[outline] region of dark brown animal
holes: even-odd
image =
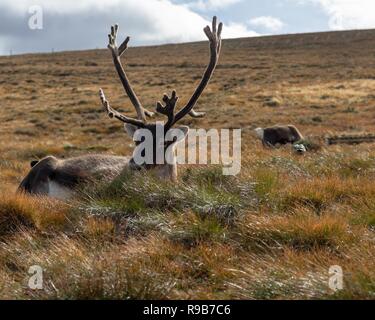
[[[284,145],[289,143],[293,144],[299,141],[303,140],[303,137],[299,130],[293,125],[289,125],[285,126],[277,126],[265,128],[259,128],[255,129],[255,133],[265,146],[270,146],[275,147],[279,145]]]

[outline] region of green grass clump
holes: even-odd
[[[89,201],[88,207],[101,207],[106,210],[109,208],[116,212],[122,212],[128,215],[134,215],[141,214],[150,210],[181,212],[193,210],[203,216],[216,217],[223,221],[230,221],[236,216],[241,207],[241,200],[235,189],[231,191],[226,190],[227,186],[223,186],[221,180],[214,180],[208,179],[205,185],[201,180],[199,183],[185,182],[181,182],[176,185],[168,182],[164,182],[146,173],[141,173],[138,175],[131,175],[125,172],[122,176],[108,185],[99,185],[96,189],[87,191],[89,194],[88,199],[94,199]]]
[[[266,251],[273,248],[291,248],[297,250],[313,250],[319,248],[325,248],[334,250],[342,244],[347,242],[354,241],[353,236],[347,233],[347,225],[338,219],[330,216],[319,217],[309,214],[303,213],[281,218],[279,217],[268,218],[251,216],[246,217],[239,225],[239,230],[238,232],[239,240],[245,248],[251,248]]]

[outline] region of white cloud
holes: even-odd
[[[201,10],[202,11],[211,10],[215,10],[220,9],[233,5],[242,1],[243,0],[197,0],[187,4],[187,6],[193,9]]]
[[[30,15],[28,11],[29,7],[35,4],[35,0],[0,0],[0,39],[4,37],[8,39],[7,43],[3,42],[0,54],[8,52],[11,47],[15,53],[35,51],[50,51],[52,47],[56,50],[69,50],[102,47],[106,45],[106,35],[109,30],[109,26],[114,23],[119,23],[120,27],[121,37],[129,34],[132,38],[132,45],[168,43],[173,42],[185,42],[201,40],[207,40],[202,28],[212,23],[185,5],[174,3],[170,0],[79,0],[38,0],[38,4],[42,7],[44,14],[44,28],[40,31],[32,31],[26,26]],[[247,29],[246,25],[229,23],[224,25],[223,34],[224,38],[242,37],[256,35],[252,31]],[[210,0],[212,5],[221,6],[235,0]]]
[[[302,2],[311,2],[321,6],[324,11],[329,15],[329,20],[328,24],[330,29],[335,30],[356,29],[375,28],[375,0],[305,0]]]
[[[69,31],[69,19],[76,17],[76,23],[82,20],[82,27],[85,28],[83,24],[89,22],[86,16],[94,18],[94,23],[104,19],[107,20],[112,20],[111,23],[118,22],[127,29],[135,33],[138,41],[146,41],[155,43],[161,41],[171,42],[188,41],[203,39],[204,35],[202,30],[196,26],[205,26],[208,22],[202,17],[183,6],[174,4],[167,0],[128,0],[124,1],[114,0],[98,1],[100,0],[56,0],[52,1],[48,0],[39,0],[39,4],[43,10],[46,16],[54,16],[45,25],[45,31],[49,33],[49,27],[59,20],[66,18],[67,27],[64,31]],[[27,14],[29,6],[33,5],[34,0],[20,0],[16,1],[2,0],[0,6],[8,8],[16,15],[22,16]],[[77,35],[81,30],[76,26]]]
[[[246,25],[241,23],[228,23],[223,30],[223,38],[229,38],[248,37],[253,37],[258,36],[260,35],[256,32],[248,29]]]
[[[283,28],[285,24],[279,19],[271,16],[261,16],[251,19],[249,22],[249,24],[255,27],[261,27],[273,32],[279,31]]]

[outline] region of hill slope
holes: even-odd
[[[68,204],[13,195],[18,183],[28,170],[30,160],[51,154],[64,157],[92,152],[101,153],[130,154],[132,147],[120,124],[104,115],[98,100],[98,89],[102,87],[114,107],[131,114],[135,113],[124,95],[107,50],[0,57],[0,298],[236,298],[240,299],[319,298],[373,298],[375,293],[374,257],[375,197],[375,153],[373,144],[326,147],[320,138],[329,133],[374,132],[375,105],[375,30],[229,40],[224,42],[220,63],[210,84],[200,100],[197,109],[207,111],[207,118],[200,120],[185,119],[191,127],[216,128],[243,128],[243,157],[241,174],[236,177],[224,177],[217,166],[183,168],[178,186],[163,184],[148,176],[123,176],[113,184],[89,186],[78,198]],[[207,43],[131,48],[123,59],[134,87],[145,106],[152,109],[165,91],[176,89],[181,98],[180,105],[188,99],[204,69],[207,57]],[[265,150],[253,136],[250,128],[292,122],[310,139],[321,147],[302,157],[293,156],[288,147],[277,150]],[[27,290],[28,267],[39,264],[46,270],[44,291]],[[334,265],[342,266],[344,273],[344,290],[335,294],[328,288],[329,268]]]

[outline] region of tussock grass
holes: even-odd
[[[61,229],[67,224],[68,220],[67,216],[68,212],[68,208],[65,204],[49,199],[33,198],[23,195],[12,195],[10,196],[0,195],[0,237],[3,236],[9,235],[24,228],[29,229],[37,229],[42,231],[55,230]]]
[[[180,181],[177,185],[160,182],[152,176],[124,173],[115,182],[89,185],[76,198],[67,203],[13,194],[32,161],[50,155],[61,157],[91,153],[130,155],[133,147],[119,123],[107,119],[98,106],[97,90],[103,84],[114,105],[124,105],[124,97],[113,74],[110,58],[105,50],[45,55],[16,56],[0,58],[1,95],[8,107],[0,110],[0,298],[19,299],[141,299],[374,299],[375,289],[374,203],[375,155],[373,144],[326,146],[324,136],[345,133],[373,132],[373,93],[375,89],[373,57],[374,38],[373,31],[353,31],[339,36],[303,35],[290,36],[298,51],[285,45],[285,38],[232,40],[226,42],[213,80],[199,101],[198,109],[207,112],[207,117],[197,121],[187,117],[184,122],[192,128],[242,128],[242,171],[237,177],[224,177],[219,166],[187,166],[180,169]],[[128,54],[130,76],[145,105],[152,106],[166,87],[177,83],[181,106],[186,103],[204,68],[203,64],[190,65],[185,58],[199,62],[206,43],[170,47],[134,48]],[[277,149],[264,148],[252,133],[252,128],[295,123],[306,138],[307,153],[302,156],[294,155],[290,146]],[[44,289],[39,291],[28,290],[28,268],[39,264],[44,270]],[[328,288],[329,267],[340,265],[344,273],[344,290],[336,293]],[[124,112],[131,115],[134,110],[125,102]],[[32,80],[19,79],[26,73],[34,75]],[[347,63],[349,57],[355,58],[355,63]]]
[[[350,221],[356,225],[364,225],[371,229],[373,231],[375,231],[375,200],[374,198],[371,198],[367,199],[358,201],[353,205],[354,207],[352,217]]]
[[[373,198],[375,195],[375,186],[370,180],[364,179],[359,180],[354,178],[344,179],[337,177],[333,177],[331,178],[315,178],[307,180],[302,180],[294,184],[288,186],[281,196],[280,203],[281,208],[285,210],[300,205],[311,207],[319,214],[326,208],[335,204],[342,203],[347,203],[357,198]]]
[[[146,269],[150,259],[145,251],[140,257],[136,257],[134,250],[138,250],[137,244],[125,246],[120,252],[118,247],[113,247],[109,245],[98,246],[99,238],[95,241],[82,242],[81,240],[72,240],[64,236],[43,242],[35,242],[35,236],[28,234],[23,234],[13,241],[19,252],[24,252],[23,256],[18,256],[6,246],[5,248],[8,253],[8,257],[1,257],[0,263],[6,259],[12,259],[13,263],[21,271],[28,265],[40,264],[45,268],[45,287],[43,291],[20,290],[23,297],[57,299],[151,299],[167,297],[171,285],[167,278],[152,269]],[[21,280],[21,285],[25,284],[26,277]]]
[[[113,238],[115,231],[115,223],[110,219],[106,218],[102,219],[99,219],[95,217],[89,217],[89,218],[85,220],[83,226],[82,224],[83,233],[87,238],[91,238],[100,240],[105,241],[111,241]]]
[[[374,295],[373,240],[372,216],[374,187],[370,180],[359,180],[353,177],[317,177],[302,175],[286,174],[285,167],[298,167],[302,173],[309,159],[283,160],[271,158],[272,170],[263,169],[260,165],[245,166],[239,177],[227,179],[220,175],[218,167],[190,168],[183,173],[179,184],[164,183],[145,173],[131,175],[127,172],[111,183],[100,183],[87,186],[70,205],[48,199],[28,197],[24,195],[2,196],[0,203],[2,221],[0,243],[0,278],[7,282],[2,285],[2,297],[15,298],[62,299],[164,299],[172,298],[217,299],[313,299],[370,298]],[[341,265],[346,273],[344,290],[337,294],[328,288],[329,268],[333,265]],[[45,287],[42,291],[27,290],[28,268],[36,264],[44,267]]]
[[[286,249],[280,254],[248,254],[241,268],[230,270],[234,276],[234,282],[226,282],[231,297],[239,299],[336,299],[371,299],[375,296],[374,285],[374,263],[367,258],[374,253],[374,248],[367,245],[361,248],[345,245],[341,250],[345,252],[345,256],[334,256],[328,251],[323,248],[316,248],[310,251],[296,251],[292,248]],[[336,265],[343,266],[343,290],[335,292],[327,285],[331,276],[328,271],[330,267]]]
[[[255,185],[254,190],[261,202],[267,201],[270,197],[274,196],[274,194],[278,189],[280,185],[280,180],[279,173],[275,171],[264,168],[260,168],[253,173],[255,181]]]
[[[262,217],[252,215],[248,215],[238,226],[242,245],[246,247],[257,248],[266,251],[273,249],[289,247],[298,250],[313,250],[317,248],[324,248],[336,250],[343,244],[348,243],[355,240],[355,236],[349,232],[349,228],[347,224],[339,218],[327,215],[322,217],[318,217],[308,211],[288,216]]]
[[[207,217],[203,218],[197,214],[189,213],[181,216],[172,227],[165,231],[168,236],[168,238],[175,242],[180,243],[188,247],[192,247],[204,243],[211,242],[219,240],[225,240],[226,232],[226,228],[221,224],[219,220],[211,217]]]
[[[14,298],[63,299],[164,299],[172,298],[217,299],[312,299],[371,298],[374,294],[374,276],[371,258],[374,254],[372,216],[374,188],[370,181],[357,182],[357,178],[329,177],[311,177],[288,175],[283,171],[290,163],[304,170],[305,162],[271,160],[274,169],[268,171],[257,166],[245,167],[239,177],[226,179],[221,176],[217,167],[190,168],[183,173],[179,184],[162,183],[150,174],[143,173],[132,175],[126,172],[113,182],[89,185],[70,205],[49,199],[34,198],[23,195],[5,196],[1,197],[0,278],[7,282],[2,285],[3,297]],[[346,273],[344,290],[337,294],[328,288],[329,268],[333,265],[341,265]],[[44,267],[45,287],[40,291],[27,290],[28,268],[36,264]]]
[[[214,178],[217,173],[217,169],[215,168],[206,172],[206,179],[196,180],[193,176],[189,178],[190,180],[185,179],[176,185],[169,182],[163,182],[147,173],[133,174],[126,172],[112,183],[104,186],[99,185],[93,190],[87,190],[87,197],[95,201],[89,201],[90,206],[101,207],[105,210],[109,208],[122,212],[128,215],[134,215],[141,214],[150,210],[171,211],[176,213],[188,210],[192,210],[204,217],[215,217],[224,222],[229,222],[235,218],[241,207],[241,201],[236,188],[229,189],[229,182],[223,183],[221,176],[216,182]]]

